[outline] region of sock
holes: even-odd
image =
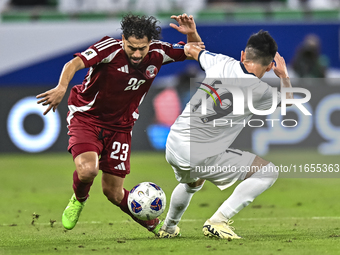
[[[190,203],[191,199],[195,192],[199,191],[203,186],[204,185],[198,186],[193,188],[188,185],[184,183],[179,183],[175,188],[172,193],[170,203],[169,210],[166,217],[163,229],[167,229],[165,230],[170,233],[175,231],[177,225],[181,219],[182,216],[186,210]]]
[[[229,219],[224,216],[220,211],[221,210],[217,210],[214,214],[210,219],[211,222],[214,223],[227,222]]]
[[[89,196],[89,191],[93,183],[93,181],[86,183],[80,181],[78,175],[76,171],[74,171],[73,176],[73,189],[76,197],[79,202],[83,202],[86,201]]]
[[[159,221],[159,219],[157,218],[152,220],[146,221],[141,220],[135,217],[130,211],[128,207],[128,203],[127,202],[129,193],[130,192],[125,189],[124,190],[124,197],[119,206],[121,210],[130,216],[134,221],[138,223],[142,226],[146,228],[150,231],[152,231],[158,225]]]
[[[210,219],[212,221],[217,222],[226,221],[232,217],[245,207],[251,203],[255,198],[269,188],[274,184],[278,177],[278,172],[272,171],[267,170],[270,169],[275,169],[275,165],[273,163],[269,163],[268,165],[262,168],[247,179],[241,182],[235,189],[231,196],[224,202]]]

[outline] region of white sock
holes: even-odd
[[[171,233],[171,231],[175,231],[177,225],[188,206],[194,193],[200,190],[201,189],[203,185],[199,186],[193,188],[183,183],[179,183],[175,188],[172,193],[170,203],[169,210],[167,214],[163,228],[167,230],[167,232]]]
[[[211,222],[214,223],[225,222],[229,220],[229,219],[224,216],[218,209],[210,219]]]
[[[224,202],[210,219],[211,221],[215,222],[219,222],[226,221],[232,217],[236,214],[242,209],[248,205],[259,195],[272,186],[278,177],[278,172],[272,171],[268,171],[268,169],[275,169],[275,165],[273,163],[269,163],[268,165],[262,168],[247,179],[241,182],[235,189],[231,196]]]

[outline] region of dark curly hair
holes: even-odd
[[[252,60],[252,61],[260,63],[264,66],[269,65],[273,60],[278,49],[277,43],[275,41],[267,31],[260,30],[258,33],[254,34],[249,38],[246,46],[246,50],[247,54],[246,56],[248,60]]]
[[[137,40],[138,39],[142,39],[145,35],[147,37],[149,41],[154,39],[157,40],[161,38],[161,27],[157,25],[158,21],[155,17],[151,16],[150,17],[144,16],[134,15],[130,13],[126,15],[122,18],[121,24],[121,28],[124,36],[127,40],[130,36],[135,36]]]

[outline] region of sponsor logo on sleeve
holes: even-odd
[[[184,49],[184,45],[180,44],[173,44],[173,49]]]
[[[88,60],[92,59],[93,57],[97,56],[97,54],[95,50],[91,49],[87,49],[87,50],[81,53],[81,55],[82,55]]]

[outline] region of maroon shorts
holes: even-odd
[[[124,178],[128,174],[130,173],[131,133],[120,132],[107,130],[79,120],[74,116],[71,121],[71,125],[68,126],[69,131],[68,133],[70,137],[69,142],[68,151],[73,154],[73,159],[80,154],[89,151],[95,151],[100,156],[99,163],[99,169],[107,173]]]

